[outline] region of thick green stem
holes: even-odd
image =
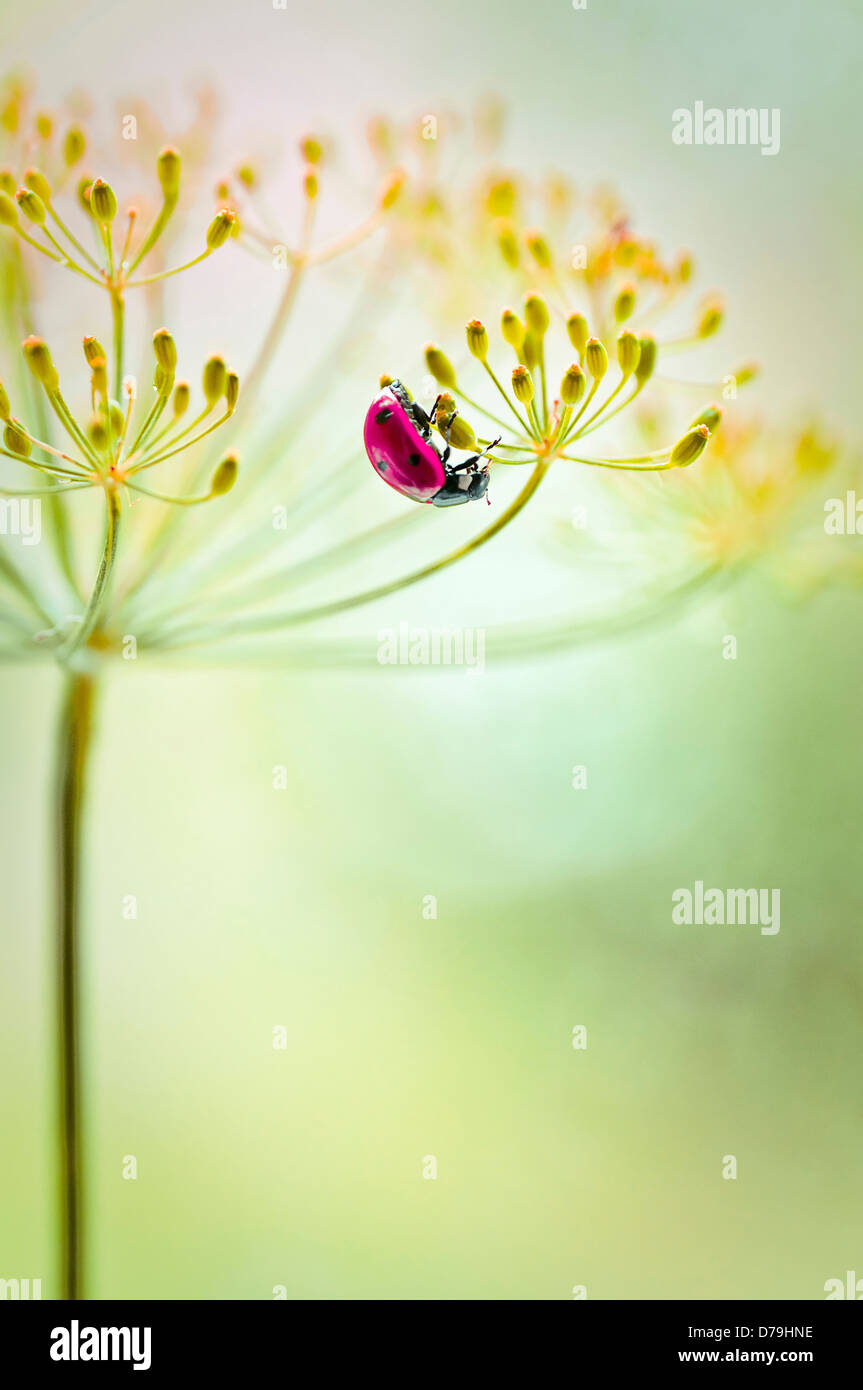
[[[81,1058],[80,1053],[80,917],[81,833],[86,771],[92,728],[95,682],[91,675],[70,674],[67,679],[57,741],[57,844],[58,848],[56,949],[59,1064],[58,1125],[60,1180],[61,1299],[75,1301],[84,1297],[84,1257]]]
[[[106,532],[102,557],[92,592],[80,624],[58,653],[60,660],[66,662],[80,649],[84,647],[100,621],[108,594],[118,546],[120,523],[120,500],[116,486],[109,484],[106,488],[107,511]]]

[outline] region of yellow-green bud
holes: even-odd
[[[162,328],[153,335],[153,348],[157,363],[162,367],[164,372],[172,375],[176,367],[177,357],[176,346],[173,337],[166,328]]]
[[[76,194],[79,205],[85,213],[91,214],[91,206],[90,197],[93,179],[88,175],[84,175],[78,182],[76,189]]]
[[[565,406],[574,406],[579,403],[586,390],[586,378],[583,369],[577,364],[572,364],[567,370],[562,380],[560,390],[560,398]]]
[[[640,351],[638,364],[635,370],[636,380],[639,386],[643,386],[654,372],[657,356],[657,346],[654,338],[646,333],[639,336]]]
[[[47,179],[38,169],[30,168],[25,172],[24,179],[25,186],[35,194],[47,206],[51,200],[51,189]]]
[[[111,186],[102,180],[98,178],[91,184],[89,205],[92,214],[99,223],[103,225],[110,224],[116,216],[118,208],[117,199]]]
[[[94,336],[85,336],[83,340],[83,347],[86,360],[88,364],[92,367],[97,360],[107,361],[107,354],[101,343]]]
[[[468,451],[475,451],[477,447],[476,435],[470,424],[460,415],[455,415],[444,431],[444,436],[454,449]]]
[[[723,313],[721,302],[717,300],[711,300],[703,307],[697,330],[697,336],[702,340],[716,333],[722,323]]]
[[[174,418],[178,419],[184,414],[188,407],[190,400],[190,388],[188,382],[182,381],[175,385],[172,405]]]
[[[525,300],[525,317],[528,328],[540,341],[548,329],[550,320],[547,306],[541,296],[535,293],[530,293]]]
[[[505,263],[513,269],[518,268],[520,261],[520,255],[518,241],[512,226],[507,222],[502,222],[498,230],[498,246]]]
[[[428,344],[425,350],[425,359],[428,370],[437,383],[447,388],[454,388],[456,384],[456,377],[452,365],[440,348],[433,344]]]
[[[227,369],[223,358],[215,354],[207,360],[204,366],[202,377],[202,387],[205,398],[209,406],[214,405],[225,393],[227,382]]]
[[[524,364],[531,370],[535,369],[539,361],[539,354],[541,343],[533,332],[527,330],[522,345],[521,354],[524,360]]]
[[[313,200],[317,197],[319,190],[319,182],[317,174],[313,168],[310,168],[305,171],[303,178],[303,188],[305,197],[309,200]]]
[[[517,400],[523,404],[529,405],[534,396],[534,384],[529,371],[525,366],[519,365],[512,371],[512,384],[513,392]]]
[[[406,181],[406,173],[399,169],[392,173],[385,183],[380,195],[380,206],[382,210],[387,211],[391,209],[398,199]]]
[[[107,447],[109,438],[106,417],[102,412],[96,412],[90,418],[87,425],[87,436],[96,449],[102,450]]]
[[[79,127],[72,126],[66,133],[63,145],[63,158],[66,166],[71,167],[83,156],[86,145],[85,136]]]
[[[175,202],[179,190],[181,171],[181,158],[178,151],[172,147],[165,147],[160,152],[157,159],[157,173],[164,200],[168,202]]]
[[[16,181],[10,170],[8,168],[0,170],[0,192],[5,194],[10,198],[14,197],[17,187]]]
[[[125,417],[124,412],[121,406],[117,401],[112,399],[109,403],[109,415],[112,432],[116,438],[122,435],[125,422]]]
[[[636,296],[635,286],[628,284],[621,288],[614,302],[614,315],[616,322],[621,323],[630,317],[635,308]]]
[[[92,375],[92,387],[95,394],[100,395],[106,395],[108,390],[107,366],[105,358],[97,358],[91,363]]]
[[[232,414],[235,410],[239,394],[240,385],[238,374],[234,371],[229,371],[227,377],[225,391],[226,409],[228,414]]]
[[[637,368],[639,363],[641,348],[640,342],[637,336],[629,330],[625,330],[618,337],[616,347],[618,363],[624,378],[628,378]]]
[[[51,116],[46,112],[41,112],[36,115],[35,122],[36,131],[39,137],[44,140],[50,139],[53,129],[53,122]]]
[[[212,251],[220,248],[230,236],[236,218],[234,212],[224,207],[216,215],[210,224],[207,232],[206,241],[207,248]]]
[[[32,444],[23,431],[20,422],[10,419],[5,426],[3,437],[6,448],[11,452],[28,458],[32,452]]]
[[[22,187],[16,194],[16,200],[21,211],[28,220],[36,225],[44,225],[46,218],[46,210],[42,199],[34,192],[27,188]]]
[[[739,387],[746,384],[760,375],[760,365],[755,362],[749,362],[737,369],[733,374],[735,385]]]
[[[601,341],[595,337],[590,337],[587,342],[585,349],[585,365],[588,372],[595,381],[600,381],[606,373],[608,365],[607,351]]]
[[[688,283],[692,276],[694,267],[691,255],[684,251],[679,253],[676,266],[677,276],[680,283],[684,284]]]
[[[575,348],[579,355],[583,356],[589,336],[589,331],[586,319],[582,314],[576,312],[570,315],[567,321],[567,331],[571,345]]]
[[[528,249],[534,260],[539,267],[546,269],[551,267],[552,260],[550,248],[545,237],[537,229],[530,229],[525,234],[525,241]]]
[[[0,383],[0,420],[8,423],[11,418],[11,409],[9,399],[6,391],[1,381]]]
[[[384,389],[392,384],[394,378],[388,374],[382,374],[379,379],[379,385],[381,389]]]
[[[57,390],[60,381],[49,350],[41,337],[31,336],[24,340],[22,345],[26,360],[37,379],[49,392]]]
[[[501,318],[501,331],[505,341],[511,345],[518,354],[522,350],[526,331],[525,326],[512,309],[506,308],[503,312]]]
[[[220,496],[226,494],[233,487],[236,480],[238,469],[238,461],[236,455],[231,453],[226,455],[219,464],[213,474],[210,491],[210,496]]]
[[[710,403],[691,421],[690,429],[695,428],[702,425],[707,427],[711,434],[715,432],[721,421],[722,411],[716,403]]]
[[[489,348],[489,340],[486,328],[478,319],[469,322],[466,327],[466,332],[468,349],[475,358],[482,362],[486,360]]]
[[[516,191],[515,186],[511,179],[505,178],[494,181],[489,188],[486,197],[486,206],[489,213],[492,217],[510,217],[515,210],[516,198]]]
[[[314,135],[307,135],[301,140],[300,147],[301,153],[306,163],[312,165],[316,165],[321,161],[323,153],[323,148],[321,143]]]
[[[706,425],[702,424],[693,427],[678,441],[671,453],[670,462],[672,466],[688,466],[700,457],[704,450],[710,437],[710,432]]]
[[[18,219],[17,208],[11,197],[7,193],[0,191],[0,223],[7,226],[13,227],[17,225]]]

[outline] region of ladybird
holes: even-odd
[[[481,464],[482,457],[495,444],[454,466],[449,463],[450,451],[449,443],[440,454],[431,435],[437,401],[430,414],[413,400],[399,381],[394,380],[383,389],[368,409],[364,427],[364,443],[370,462],[381,478],[401,494],[415,501],[440,506],[456,505],[482,498],[487,492],[490,466]]]

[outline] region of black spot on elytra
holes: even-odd
[[[417,452],[412,452],[409,456],[409,463],[414,466],[418,466],[421,462],[421,455]]]
[[[379,471],[382,473],[386,472],[387,467],[386,463],[382,460],[378,460],[376,465]]]
[[[391,418],[392,410],[387,407],[382,408],[376,413],[375,420],[377,424],[383,424]]]

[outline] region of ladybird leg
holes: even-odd
[[[451,471],[456,472],[466,468],[474,468],[479,461],[501,441],[501,437],[498,437],[477,454],[468,459],[462,463],[455,466]]]

